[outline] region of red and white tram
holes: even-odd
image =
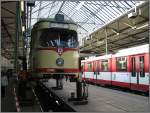
[[[146,94],[149,90],[149,45],[143,45],[141,46],[135,47],[122,50],[115,54],[111,54],[87,59],[82,61],[82,69],[83,73],[82,78],[85,79],[90,82],[102,85],[109,85],[118,86],[131,89],[132,90],[140,91],[142,92],[146,92]]]

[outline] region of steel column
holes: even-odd
[[[107,39],[107,28],[105,28],[105,33],[106,37],[105,41],[106,47],[105,45],[106,50],[105,48],[106,52],[105,50],[107,56],[108,52],[108,48]]]
[[[19,5],[19,1],[17,1],[16,6],[16,31],[15,44],[14,52],[15,54],[15,60],[14,64],[15,62],[15,68],[17,74],[18,72],[18,49],[19,43],[18,45],[19,41],[19,15],[20,11],[19,13],[20,10]]]

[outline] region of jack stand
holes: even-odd
[[[74,92],[71,93],[71,98],[68,99],[68,101],[73,101],[73,104],[76,105],[84,105],[88,103],[87,97],[89,97],[85,94],[87,94],[85,91],[85,84],[83,84],[83,94],[82,91],[82,82],[78,81],[76,83],[77,87],[76,85],[77,89],[77,95],[76,99],[74,96]],[[84,83],[84,82],[83,81],[83,83]],[[87,90],[87,92],[88,92],[88,91]]]
[[[52,87],[52,89],[56,90],[60,90],[63,89],[63,83],[62,79],[56,79],[56,87]]]

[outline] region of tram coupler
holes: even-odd
[[[60,90],[63,89],[63,83],[62,79],[56,79],[56,87],[52,87],[52,89],[56,90]]]

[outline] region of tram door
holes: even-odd
[[[97,70],[96,72],[97,68],[96,70],[97,66],[97,62],[95,61],[93,62],[94,66],[93,64],[94,69],[93,82],[96,83],[97,79]]]
[[[136,90],[142,90],[140,87],[141,81],[142,81],[144,76],[145,76],[144,61],[144,55],[140,55],[138,56],[132,56],[131,59],[131,89]]]

